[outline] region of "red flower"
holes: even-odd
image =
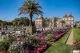
[[[7,53],[6,50],[2,50],[4,51],[0,51],[0,53]]]

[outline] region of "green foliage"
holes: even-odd
[[[80,50],[80,42],[76,48],[76,50]]]
[[[48,42],[49,41],[53,38],[52,34],[48,34],[45,38]]]
[[[50,20],[50,19],[46,17],[45,20],[45,24],[44,22],[45,26],[49,26]]]
[[[10,25],[8,26],[12,25],[12,22],[4,21],[0,20],[0,26],[5,26]]]
[[[8,53],[17,53],[17,48],[14,47],[16,46],[10,46],[8,50]]]
[[[0,24],[1,26],[5,26],[9,23],[6,21],[2,21],[1,19]]]
[[[3,37],[3,39],[4,40],[0,41],[0,51],[3,50],[8,50],[9,46],[13,43],[14,40],[17,40],[15,39],[16,37],[12,35],[10,35]]]
[[[26,0],[21,8],[19,8],[20,14],[18,15],[23,14],[27,14],[27,12],[30,16],[31,13],[32,15],[35,14],[41,14],[43,12],[40,10],[41,8],[37,2],[33,0],[27,0],[27,2]]]
[[[30,18],[30,26],[32,26],[32,18],[34,14],[38,14],[36,15],[41,14],[42,14],[42,13],[41,9],[40,11],[41,7],[35,0],[27,0],[27,2],[26,0],[20,9],[19,7],[20,14],[19,12],[19,16],[21,14],[29,14]]]
[[[9,53],[24,53],[24,51],[23,47],[18,44],[19,45],[14,44],[13,46],[13,44],[9,47],[8,52]]]
[[[15,35],[8,35],[8,39],[10,44],[14,43],[12,42],[16,40],[16,39]]]
[[[36,45],[38,41],[41,41],[37,38],[29,37],[25,37],[25,41],[27,45],[30,45],[36,47],[38,45]]]
[[[6,25],[10,26],[12,25],[16,26],[20,25],[27,26],[29,25],[29,21],[31,21],[26,17],[19,17],[21,18],[16,18],[10,22],[6,21],[4,21],[0,20],[0,26],[8,26]],[[34,25],[34,22],[33,23]]]
[[[2,41],[0,41],[0,51],[5,50],[7,50],[9,46],[9,41],[6,39]]]
[[[17,26],[18,25],[25,25],[23,26],[27,25],[28,27],[29,23],[29,19],[26,17],[22,17],[20,18],[16,18],[12,21],[13,25]]]
[[[0,42],[0,51],[7,49],[5,47],[5,43],[1,41]]]

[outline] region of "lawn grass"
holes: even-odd
[[[62,43],[66,43],[66,42],[71,32],[71,29],[70,31],[66,33],[63,37],[60,37],[62,38],[57,41],[58,42]]]
[[[74,41],[75,42],[80,42],[80,28],[76,28],[72,29],[74,30],[74,39],[73,37]]]
[[[66,33],[63,37],[58,40],[57,42],[53,43],[52,44],[44,53],[72,53],[72,49],[73,50],[72,46],[66,44],[66,42],[71,32],[71,29],[70,31]]]
[[[29,30],[30,33],[32,33],[32,27],[30,26],[26,26],[26,29]]]

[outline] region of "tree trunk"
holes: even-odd
[[[29,26],[32,26],[32,16],[34,15],[30,14],[30,22]]]
[[[62,22],[62,26],[63,28],[63,24]]]
[[[33,29],[32,20],[32,16],[34,15],[30,14],[30,24],[29,25],[31,30],[31,34],[33,34]]]

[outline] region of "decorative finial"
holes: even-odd
[[[72,12],[69,13],[72,14]]]
[[[67,15],[67,13],[64,14]]]
[[[39,18],[43,17],[40,13],[38,17]]]

